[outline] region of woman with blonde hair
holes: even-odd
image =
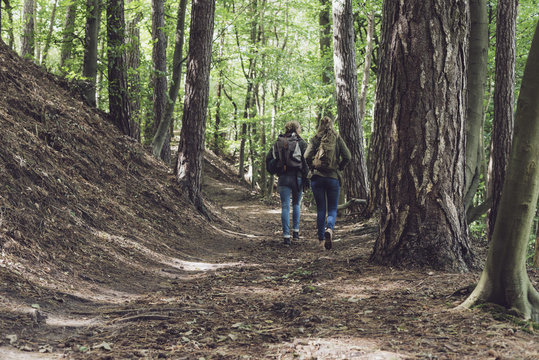
[[[317,133],[310,141],[305,153],[305,159],[312,173],[311,181],[311,185],[317,208],[317,235],[321,245],[324,241],[324,247],[328,250],[332,249],[332,244],[337,211],[340,187],[340,173],[345,167],[351,159],[351,153],[343,140],[333,127],[333,121],[329,116],[324,116],[321,120]]]

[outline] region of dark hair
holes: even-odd
[[[296,132],[297,135],[298,133],[299,128],[300,130],[300,125],[298,121],[290,121],[285,124],[285,133],[292,133]]]

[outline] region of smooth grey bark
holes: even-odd
[[[481,303],[494,303],[516,311],[524,318],[539,322],[539,294],[531,283],[526,270],[526,255],[529,237],[539,194],[539,67],[539,22],[535,31],[522,80],[515,118],[514,138],[497,216],[485,266],[475,290],[458,308],[465,308]]]
[[[375,167],[380,209],[380,230],[370,260],[379,264],[414,267],[426,267],[454,271],[467,271],[472,267],[474,258],[469,244],[463,204],[465,147],[464,134],[466,103],[466,82],[469,18],[467,3],[459,0],[409,0],[405,2],[386,0],[383,7],[382,40],[375,112]]]
[[[86,5],[87,14],[85,32],[85,42],[82,74],[86,81],[87,85],[84,90],[84,97],[86,102],[92,106],[96,106],[96,85],[97,71],[98,49],[98,36],[101,13],[100,0],[87,0]]]
[[[178,158],[175,169],[175,174],[180,187],[188,194],[189,198],[198,210],[207,215],[203,202],[201,191],[201,184],[204,148],[207,109],[209,94],[209,82],[214,21],[215,0],[193,0],[192,5],[191,18],[196,20],[191,21],[188,58],[187,62],[185,96],[184,108],[178,153]]]
[[[77,6],[77,1],[70,1],[67,7],[64,25],[62,43],[60,57],[60,70],[64,67],[66,62],[71,56],[73,44],[75,37],[74,33],[75,29],[75,25]]]
[[[352,159],[343,174],[344,188],[348,198],[367,199],[369,188],[363,138],[363,132],[359,110],[358,87],[357,79],[352,6],[352,0],[333,0],[333,36],[334,58],[334,67],[336,86],[338,119],[340,135],[348,147],[352,155]]]
[[[167,141],[167,135],[169,135],[169,129],[171,125],[174,108],[180,87],[183,60],[183,52],[185,28],[185,19],[187,0],[180,0],[177,16],[177,21],[175,43],[173,58],[173,65],[171,82],[169,88],[168,101],[167,101],[163,120],[159,125],[155,133],[152,143],[152,152],[155,157],[158,157],[161,152],[164,145]]]
[[[125,33],[124,4],[123,0],[107,0],[107,34],[108,44],[107,48],[108,64],[109,100],[109,114],[113,123],[118,127],[123,134],[133,136],[133,127],[130,116],[130,106],[128,93],[127,74],[127,68],[125,58]]]
[[[468,220],[470,219],[470,210],[473,206],[473,199],[479,185],[483,155],[483,145],[481,140],[483,135],[484,105],[485,88],[487,71],[489,39],[488,38],[488,21],[486,0],[470,0],[470,15],[471,21],[469,51],[469,64],[467,76],[468,84],[468,96],[466,126],[465,193],[465,208]]]
[[[514,113],[515,56],[516,56],[515,42],[517,7],[517,1],[499,1],[497,12],[495,69],[494,112],[493,128],[491,138],[491,154],[489,164],[488,198],[492,201],[487,220],[487,239],[491,239],[496,219],[508,161],[510,154],[513,133]]]
[[[34,58],[35,48],[35,38],[34,29],[35,23],[34,4],[34,0],[24,0],[23,17],[23,33],[21,41],[21,56],[30,58]]]

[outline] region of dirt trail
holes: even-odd
[[[17,55],[0,41],[0,274],[0,359],[297,359],[539,359],[537,331],[522,323],[477,309],[459,314],[449,311],[466,296],[455,291],[474,283],[479,274],[453,274],[427,271],[407,271],[370,265],[367,260],[373,245],[375,224],[357,224],[342,216],[338,222],[334,250],[321,251],[315,239],[314,215],[305,210],[301,227],[302,240],[285,248],[281,243],[278,200],[266,205],[245,184],[238,182],[230,166],[210,153],[206,156],[204,192],[214,219],[210,224],[187,201],[166,165],[153,158],[139,143],[119,133],[104,113],[83,104],[76,88]],[[537,287],[538,274],[530,271],[530,277]]]
[[[79,297],[46,300],[45,311],[26,306],[17,322],[13,334],[18,334],[17,341],[4,340],[3,359],[54,359],[58,358],[85,359],[355,359],[539,359],[538,336],[524,324],[495,320],[491,314],[478,310],[461,313],[450,312],[453,306],[463,300],[464,296],[453,292],[474,282],[478,274],[453,274],[424,271],[403,271],[369,265],[367,261],[373,241],[372,226],[364,224],[353,224],[342,217],[338,223],[334,251],[323,251],[315,240],[314,214],[305,209],[302,220],[302,239],[288,247],[282,246],[279,231],[280,216],[277,203],[266,205],[241,184],[225,182],[218,176],[205,181],[205,193],[223,207],[213,206],[228,223],[214,226],[223,234],[222,241],[228,242],[221,254],[190,261],[172,258],[165,261],[166,255],[160,254],[161,269],[131,288],[132,292],[120,292],[99,286]],[[204,233],[191,235],[205,237]]]

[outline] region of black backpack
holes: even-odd
[[[300,138],[294,133],[291,134],[279,135],[278,138],[273,147],[273,156],[277,161],[277,167],[281,173],[285,173],[289,170],[294,169],[302,169],[302,155],[299,143]]]

